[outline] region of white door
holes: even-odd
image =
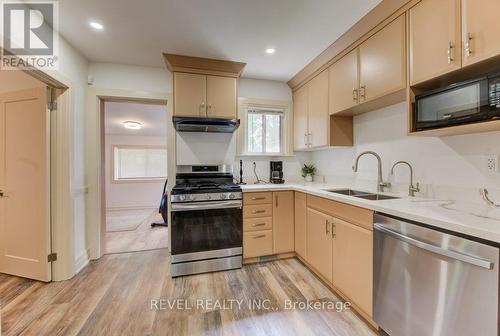
[[[50,252],[50,166],[50,116],[47,107],[47,87],[32,89],[0,94],[0,255],[0,272],[44,281],[51,281],[51,266],[47,259]]]

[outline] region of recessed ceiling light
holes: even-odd
[[[103,25],[99,23],[94,21],[90,21],[89,23],[90,27],[91,27],[96,30],[103,30],[104,28],[104,26]]]
[[[273,54],[275,53],[275,49],[273,48],[269,48],[264,51],[268,54]]]
[[[134,121],[124,121],[123,124],[125,128],[133,130],[140,130],[142,128],[142,124],[138,122]]]

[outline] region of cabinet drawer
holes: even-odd
[[[368,209],[363,208],[319,197],[308,195],[307,198],[307,207],[323,212],[337,218],[341,219],[370,230],[373,230],[373,211]]]
[[[272,217],[266,217],[262,218],[254,218],[244,219],[243,224],[244,231],[268,230],[272,229],[272,225],[273,221]]]
[[[273,237],[272,230],[265,230],[263,231],[245,232],[243,238],[243,250],[244,258],[249,258],[262,256],[269,255],[273,255]]]
[[[264,204],[262,205],[245,205],[243,208],[243,217],[246,218],[253,218],[268,217],[272,217],[272,204]]]
[[[272,202],[272,193],[270,192],[260,192],[256,193],[244,193],[243,196],[243,201],[245,205],[266,204],[271,204]]]

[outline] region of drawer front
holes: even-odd
[[[272,228],[273,221],[272,217],[265,217],[261,218],[252,218],[246,219],[243,221],[243,225],[244,231],[250,231],[267,230],[271,230]]]
[[[273,212],[272,209],[272,204],[264,204],[262,205],[244,205],[243,210],[243,217],[246,218],[255,218],[268,217],[272,217]]]
[[[307,198],[307,207],[314,209],[351,223],[360,226],[369,230],[373,230],[373,211],[344,203],[334,201],[319,197],[308,195]]]
[[[269,255],[273,255],[273,239],[272,230],[265,230],[263,231],[245,232],[243,238],[243,252],[244,258],[250,258]]]
[[[272,202],[272,192],[258,192],[256,193],[244,193],[243,195],[243,199],[244,205],[267,204],[271,204]]]

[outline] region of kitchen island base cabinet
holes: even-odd
[[[307,213],[306,251],[307,257],[306,261],[329,282],[332,283],[332,258],[333,252],[331,216],[315,210],[308,208]]]

